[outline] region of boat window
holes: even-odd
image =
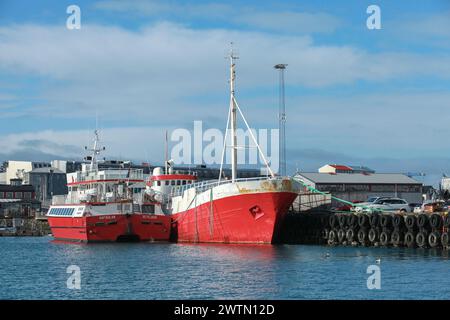
[[[175,182],[175,180],[171,180],[171,185],[175,185],[176,180]]]
[[[145,204],[147,205],[142,205],[142,213],[154,213],[155,211],[155,205],[151,204]]]
[[[157,181],[157,186],[161,186],[161,181]]]
[[[177,180],[176,183],[178,186],[181,185],[181,181],[179,180]]]
[[[167,179],[165,182],[166,187],[167,186],[169,185],[169,181]]]
[[[183,180],[182,183],[182,185],[186,185],[186,180]]]

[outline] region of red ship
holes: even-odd
[[[69,193],[62,199],[54,197],[53,203],[47,214],[49,224],[54,238],[58,240],[84,242],[133,241],[168,241],[170,236],[171,218],[158,211],[159,206],[155,203],[147,201],[147,198],[143,192],[144,184],[143,170],[133,169],[99,169],[96,159],[102,149],[97,148],[98,140],[98,133],[96,130],[92,156],[87,159],[91,161],[82,165],[82,170],[73,173],[67,174]]]
[[[251,131],[236,101],[234,93],[235,65],[233,51],[230,55],[231,71],[231,96],[228,123],[231,123],[232,150],[231,177],[227,180],[222,179],[222,171],[224,151],[222,153],[222,163],[218,180],[198,182],[195,174],[187,172],[178,172],[166,167],[164,173],[160,167],[154,170],[147,192],[161,203],[163,210],[172,215],[172,232],[175,240],[181,242],[247,243],[273,243],[277,242],[282,224],[287,211],[300,192],[301,185],[290,177],[279,177],[275,176]],[[251,135],[270,174],[266,177],[262,177],[246,179],[236,179],[237,169],[236,118],[238,110],[241,115]]]

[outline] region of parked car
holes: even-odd
[[[369,204],[362,208],[363,210],[361,211],[366,211],[370,212],[375,211],[392,211],[407,212],[411,212],[412,210],[407,201],[403,199],[397,198],[381,198]]]
[[[372,197],[368,197],[368,198],[365,202],[361,202],[357,204],[359,205],[350,209],[353,211],[360,212],[364,211],[364,208],[368,207],[368,206],[373,204],[377,201],[384,199],[389,199],[389,197],[385,197],[373,196]]]
[[[445,201],[441,200],[434,200],[430,201],[426,201],[422,206],[422,212],[426,212],[428,213],[444,211],[445,203]]]

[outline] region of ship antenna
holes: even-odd
[[[165,134],[165,157],[164,161],[165,167],[165,174],[168,174],[168,159],[169,161],[168,156],[168,132],[166,129]]]
[[[239,57],[235,53],[233,49],[233,44],[231,41],[231,47],[229,56],[230,64],[230,98],[231,126],[231,130],[232,146],[231,144],[232,152],[232,182],[234,182],[237,177],[237,136],[236,132],[237,122],[237,113],[236,104],[234,103],[235,99],[235,61]]]
[[[97,158],[101,151],[103,151],[107,148],[103,147],[99,147],[99,141],[100,143],[99,135],[99,131],[97,128],[94,132],[93,148],[89,149],[86,145],[85,149],[92,152],[90,167],[90,170],[98,170],[98,167]]]

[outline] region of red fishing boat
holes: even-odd
[[[186,172],[178,172],[166,167],[165,172],[160,168],[155,169],[149,183],[147,193],[160,203],[163,210],[172,216],[172,232],[176,241],[185,242],[245,243],[273,243],[277,241],[282,223],[287,212],[300,191],[301,185],[290,177],[275,176],[248,125],[236,101],[234,88],[235,74],[235,57],[232,51],[230,55],[231,75],[230,80],[231,94],[228,121],[231,125],[230,131],[232,139],[231,148],[232,153],[231,176],[226,180],[222,178],[223,152],[221,168],[218,180],[196,182],[197,178],[194,173]],[[237,165],[236,120],[238,111],[242,117],[259,151],[260,155],[267,167],[268,176],[248,179],[237,179]]]
[[[143,171],[135,169],[98,169],[97,157],[104,148],[98,148],[98,134],[96,130],[92,156],[88,157],[89,163],[83,163],[81,171],[67,174],[68,182],[68,194],[62,198],[54,197],[53,203],[47,214],[49,224],[54,238],[58,240],[86,242],[131,241],[169,240],[171,224],[171,218],[158,210],[159,206],[153,202],[148,202],[143,190],[145,188]]]

